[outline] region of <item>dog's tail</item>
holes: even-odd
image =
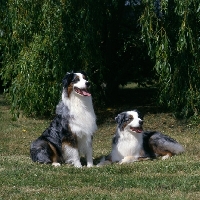
[[[163,145],[167,148],[165,149],[167,149],[175,155],[183,153],[185,151],[183,146],[179,143],[177,142],[173,142],[165,141]]]
[[[164,156],[163,159],[165,159],[174,155],[176,155],[184,152],[184,148],[182,145],[172,138],[159,132],[155,131],[145,131],[143,134],[143,145],[144,151],[146,155],[152,158],[154,158],[158,156]]]
[[[151,143],[155,146],[162,148],[163,150],[171,152],[174,155],[179,154],[184,152],[184,147],[182,145],[172,138],[168,136],[158,132],[154,133],[150,138],[150,143]]]

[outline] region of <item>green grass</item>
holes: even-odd
[[[108,154],[111,148],[111,138],[117,126],[113,120],[117,113],[125,110],[129,110],[138,107],[146,112],[144,129],[153,130],[158,130],[173,137],[180,142],[184,146],[186,150],[184,154],[163,161],[159,159],[152,161],[137,162],[135,163],[122,165],[114,164],[98,168],[98,167],[77,169],[68,165],[63,165],[57,168],[47,165],[34,164],[29,157],[29,148],[31,141],[40,135],[49,124],[50,120],[37,119],[22,117],[17,121],[13,121],[9,111],[9,105],[7,105],[2,95],[0,95],[0,180],[0,199],[81,199],[157,199],[181,199],[200,199],[200,157],[199,146],[200,137],[199,130],[200,126],[184,123],[176,120],[171,113],[164,112],[155,105],[153,98],[153,91],[126,88],[120,92],[125,92],[112,106],[102,109],[95,107],[98,120],[98,130],[95,134],[93,148],[94,163],[97,164],[101,156]],[[135,101],[135,96],[140,97],[141,100]],[[149,93],[147,99],[144,95]],[[129,97],[124,99],[125,94]]]

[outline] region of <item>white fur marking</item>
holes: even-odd
[[[162,160],[166,160],[166,159],[170,158],[170,155],[168,154],[164,156],[162,156]]]
[[[53,161],[52,166],[57,167],[61,166],[61,164],[56,162],[54,162]]]

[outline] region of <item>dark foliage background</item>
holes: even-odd
[[[28,115],[44,115],[54,113],[54,109],[59,100],[61,88],[61,81],[64,74],[68,71],[85,70],[89,76],[93,85],[92,90],[95,102],[102,103],[112,102],[116,98],[119,85],[125,85],[129,82],[135,82],[141,85],[157,84],[159,90],[158,97],[160,104],[167,107],[180,117],[198,116],[200,108],[200,93],[199,89],[200,83],[200,56],[199,52],[200,46],[200,3],[196,0],[187,1],[175,0],[170,1],[130,0],[98,0],[94,1],[58,0],[47,1],[43,0],[7,0],[1,1],[0,12],[0,37],[1,75],[9,98],[12,104],[12,113],[17,116],[21,110]],[[106,88],[101,88],[103,82]]]

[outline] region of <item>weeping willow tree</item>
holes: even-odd
[[[198,116],[200,113],[200,42],[200,2],[196,0],[186,1],[177,0],[165,1],[158,1],[144,0],[143,3],[144,9],[140,18],[140,24],[142,28],[142,39],[147,45],[149,54],[153,60],[155,58],[155,68],[159,78],[159,82],[160,92],[159,97],[160,103],[168,107],[179,117],[183,117]]]
[[[102,83],[107,85],[106,96],[112,99],[112,94],[115,94],[119,84],[124,84],[133,79],[138,82],[148,81],[151,77],[152,66],[147,62],[145,46],[140,39],[139,28],[137,20],[140,12],[140,7],[138,3],[134,6],[128,4],[123,0],[91,0],[85,1],[67,0],[69,1],[57,0],[50,1],[42,0],[7,0],[4,18],[6,27],[5,34],[5,53],[3,65],[1,72],[3,80],[7,85],[8,91],[8,95],[11,101],[13,114],[18,115],[21,109],[26,114],[43,115],[53,113],[60,96],[61,87],[60,83],[64,74],[68,71],[83,70],[87,72],[93,84],[93,90],[95,93],[96,101],[100,101],[105,93],[101,87]],[[144,80],[142,75],[144,71],[146,72]]]
[[[21,109],[27,114],[43,115],[53,113],[60,96],[61,87],[60,83],[64,74],[68,71],[86,70],[93,84],[93,90],[97,101],[104,95],[100,85],[104,82],[107,87],[106,96],[113,97],[119,85],[124,85],[130,80],[141,84],[150,83],[158,77],[159,99],[160,104],[167,106],[178,116],[187,117],[199,115],[200,109],[200,27],[200,2],[196,0],[187,1],[175,0],[95,0],[78,1],[74,0],[54,0],[50,1],[42,0],[5,0],[0,10],[1,24],[3,28],[3,63],[1,71],[1,75],[8,89],[8,94],[12,103],[12,112],[17,115]]]
[[[89,68],[88,72],[96,71],[92,66],[99,66],[98,51],[98,36],[95,23],[98,16],[98,8],[96,11],[96,18],[92,17],[94,4],[92,0],[89,4],[84,2],[74,1],[61,1],[57,0],[53,1],[39,0],[8,0],[4,17],[7,28],[5,31],[5,53],[3,65],[1,72],[3,78],[8,87],[8,95],[12,104],[12,114],[19,115],[20,110],[29,115],[39,115],[50,114],[54,112],[55,105],[58,103],[60,95],[62,78],[67,71],[86,70]]]

